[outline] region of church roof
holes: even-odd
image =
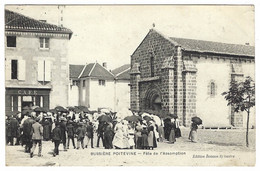
[[[255,47],[253,46],[237,44],[232,44],[216,42],[200,40],[191,39],[181,38],[170,37],[170,39],[177,43],[177,45],[181,46],[184,50],[189,51],[203,52],[214,53],[226,54],[235,55],[250,56],[254,56],[255,51]]]
[[[72,32],[70,29],[63,27],[58,26],[53,24],[45,23],[47,22],[37,20],[23,15],[6,9],[5,12],[5,30],[14,31],[18,31],[37,32],[41,32],[60,33],[66,33],[70,35],[71,38]]]

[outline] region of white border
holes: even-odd
[[[260,9],[259,4],[260,0],[197,0],[184,0],[180,1],[160,0],[127,0],[123,1],[117,0],[87,0],[89,1],[81,0],[63,0],[62,2],[57,0],[49,0],[41,1],[25,0],[21,1],[17,0],[5,0],[0,2],[0,21],[1,25],[0,28],[0,38],[2,43],[0,45],[1,56],[0,69],[0,87],[1,101],[0,105],[1,115],[0,119],[1,123],[1,142],[0,140],[1,148],[1,156],[0,160],[1,170],[4,169],[11,170],[38,169],[42,170],[45,169],[56,169],[58,168],[47,168],[43,167],[31,168],[25,167],[21,168],[13,167],[5,167],[5,151],[4,153],[5,146],[4,137],[5,131],[4,110],[5,104],[3,100],[5,99],[4,78],[4,48],[3,44],[4,40],[4,5],[7,4],[76,4],[137,4],[213,4],[255,4],[255,27],[256,65],[256,85],[257,89],[256,94],[258,99],[259,95],[258,86],[257,86],[259,82],[258,78],[258,74],[259,68],[258,69],[259,55],[259,19],[259,11]],[[143,167],[139,168],[133,167],[122,168],[118,167],[87,167],[79,167],[74,169],[94,170],[100,169],[117,170],[121,169],[132,170],[138,169],[147,170],[158,170],[162,169],[166,170],[171,169],[182,170],[191,170],[208,171],[209,169],[213,171],[221,169],[222,170],[230,170],[236,169],[236,171],[243,170],[259,170],[259,164],[258,162],[259,156],[257,151],[256,162],[256,167],[244,168],[246,167],[220,167],[222,168],[214,167],[195,167],[177,167],[173,168],[165,167]],[[258,152],[259,142],[259,130],[257,129],[256,148]],[[61,169],[70,170],[75,168],[69,167],[62,167],[57,169]],[[257,125],[259,124],[258,119],[258,112],[256,112],[256,117]],[[257,104],[256,111],[258,111],[259,102],[257,99]]]

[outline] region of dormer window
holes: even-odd
[[[49,49],[49,38],[40,37],[40,48],[43,49]]]

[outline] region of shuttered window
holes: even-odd
[[[11,63],[11,79],[17,79],[18,77],[18,61],[16,60],[12,60]]]
[[[48,82],[51,81],[51,62],[47,60],[41,60],[43,61],[38,61],[38,81],[44,81]]]
[[[5,79],[7,80],[11,80],[11,60],[6,60],[5,63]]]
[[[26,76],[26,64],[25,60],[19,60],[18,63],[18,80],[25,80]]]

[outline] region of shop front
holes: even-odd
[[[10,114],[13,111],[22,111],[24,107],[29,106],[27,107],[36,106],[43,107],[47,109],[49,109],[50,89],[43,89],[23,88],[6,88],[6,97],[5,101],[6,107],[5,112],[6,110],[6,114]]]

